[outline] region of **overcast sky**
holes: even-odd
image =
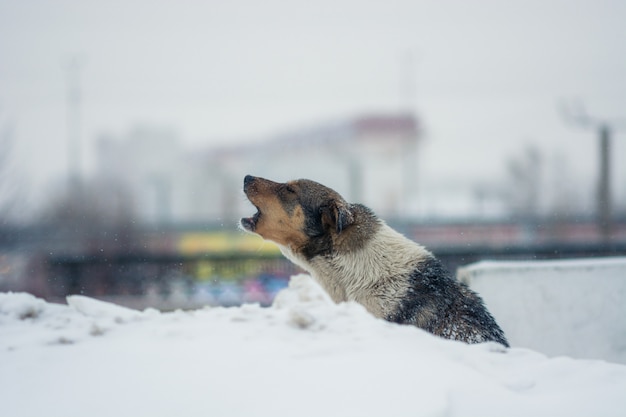
[[[505,174],[505,161],[530,143],[539,147],[549,160],[560,159],[573,171],[572,181],[590,187],[596,179],[597,142],[594,133],[565,125],[556,108],[560,99],[578,98],[587,105],[589,113],[611,119],[626,118],[626,1],[483,1],[388,1],[343,0],[289,1],[140,1],[0,0],[0,123],[12,125],[18,146],[15,156],[24,172],[38,181],[65,173],[67,130],[67,62],[76,55],[81,61],[83,155],[93,161],[93,140],[103,132],[122,134],[139,124],[176,128],[188,147],[259,140],[287,130],[368,112],[393,112],[412,104],[425,129],[419,169],[424,185],[484,178],[487,182]],[[620,199],[626,199],[626,123],[614,140],[615,187]]]

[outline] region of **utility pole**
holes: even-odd
[[[613,227],[611,185],[611,144],[612,134],[616,127],[617,122],[612,122],[602,119],[589,116],[582,105],[579,103],[567,103],[561,107],[564,119],[571,124],[581,127],[594,129],[597,133],[599,141],[599,172],[597,190],[597,215],[598,229],[603,240],[606,243],[610,242]]]
[[[606,241],[610,240],[612,228],[612,213],[611,180],[610,176],[611,168],[610,152],[611,148],[611,126],[607,123],[602,123],[597,126],[600,143],[600,171],[598,187],[598,208],[599,224],[602,237]]]
[[[398,91],[399,108],[400,112],[408,112],[412,114],[415,110],[416,106],[416,60],[417,62],[415,48],[411,48],[401,54],[399,65],[400,67]]]
[[[402,200],[400,201],[399,214],[405,216],[411,215],[412,207],[415,203],[417,199],[417,186],[418,180],[417,176],[418,154],[417,146],[418,136],[417,125],[415,131],[409,133],[403,139],[401,160],[402,166]],[[417,54],[415,48],[410,48],[401,56],[400,65],[399,102],[399,116],[409,117],[412,121],[416,119],[416,101],[417,96],[416,69]]]
[[[81,167],[81,103],[80,72],[83,66],[83,61],[80,56],[72,56],[65,64],[67,87],[67,160],[68,192],[76,192],[81,185],[81,178],[82,176]]]

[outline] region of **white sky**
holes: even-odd
[[[460,1],[378,1],[340,0],[292,1],[142,1],[0,0],[0,122],[14,125],[20,165],[36,182],[65,173],[66,160],[66,62],[77,53],[84,62],[80,78],[83,92],[82,123],[83,155],[92,160],[92,142],[102,132],[124,133],[137,124],[175,127],[189,147],[262,139],[285,130],[371,111],[394,111],[406,105],[411,95],[400,88],[414,83],[415,108],[426,129],[420,162],[423,186],[437,186],[438,181],[496,180],[504,174],[506,160],[529,143],[539,146],[549,158],[564,157],[572,171],[572,181],[586,190],[596,183],[596,134],[566,126],[557,110],[558,99],[575,97],[583,100],[592,114],[626,120],[626,1]],[[626,199],[626,136],[623,131],[614,138],[614,188],[620,199]],[[406,65],[412,53],[415,65]]]

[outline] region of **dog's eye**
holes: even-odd
[[[296,199],[297,198],[297,194],[294,188],[288,185],[283,185],[279,190],[278,195],[280,199],[286,202],[292,201]]]

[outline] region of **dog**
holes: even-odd
[[[239,220],[241,228],[277,244],[283,254],[290,260],[311,274],[335,302],[355,301],[363,305],[372,315],[395,323],[414,325],[440,337],[469,343],[496,342],[509,347],[504,334],[484,305],[482,299],[466,285],[453,279],[431,252],[397,232],[376,216],[373,211],[361,204],[350,204],[335,191],[314,181],[303,179],[281,183],[247,175],[244,179],[244,193],[257,210],[253,216]]]

